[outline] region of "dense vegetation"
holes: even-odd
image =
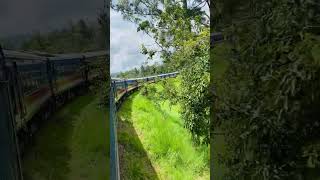
[[[213,30],[218,31],[223,31],[230,41],[229,55],[226,59],[228,66],[221,80],[215,81],[215,101],[213,111],[214,118],[213,129],[224,129],[227,155],[222,157],[222,162],[230,169],[230,173],[226,174],[225,179],[315,179],[315,174],[311,175],[312,168],[319,167],[319,125],[320,83],[319,79],[320,68],[319,64],[320,56],[320,31],[319,27],[320,21],[320,4],[316,1],[311,0],[291,1],[287,0],[267,1],[240,1],[228,0],[226,1],[216,1],[213,12]]]
[[[156,63],[153,65],[141,65],[140,68],[134,68],[134,69],[123,72],[119,72],[121,73],[117,74],[117,77],[122,78],[127,78],[142,77],[154,75],[165,73],[168,73],[172,71],[172,70],[167,67],[166,64],[160,64]]]
[[[167,80],[176,86],[180,84],[180,78],[159,81],[154,84],[149,84],[145,86],[139,91],[129,97],[124,103],[120,109],[119,113],[118,132],[120,159],[122,179],[182,179],[186,180],[203,179],[209,179],[209,148],[207,145],[195,146],[187,129],[184,128],[182,118],[179,111],[180,107],[178,105],[170,106],[169,101],[165,100],[161,97],[166,86]]]
[[[181,110],[185,126],[189,129],[193,136],[194,142],[205,143],[209,143],[209,79],[209,16],[202,8],[210,6],[210,2],[202,0],[183,1],[171,0],[166,1],[154,0],[150,1],[140,0],[121,0],[112,5],[113,9],[121,12],[124,18],[137,24],[138,26],[137,30],[145,33],[154,39],[159,48],[152,49],[142,46],[141,52],[151,58],[158,52],[166,67],[172,70],[180,72],[181,78],[181,86],[174,88],[168,82],[166,90],[168,90],[165,97],[170,98],[172,102],[178,103],[182,106]]]

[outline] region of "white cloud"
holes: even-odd
[[[137,32],[137,27],[134,23],[124,20],[123,19],[121,14],[111,9],[110,16],[110,26],[111,30],[110,31],[110,41],[111,65],[110,63],[111,69],[111,73],[128,70],[137,67],[141,66],[147,59],[146,55],[141,54],[140,51],[141,44],[151,45],[155,43],[150,37],[146,35],[141,32]],[[148,63],[152,64],[156,61],[160,61],[159,56],[155,59]]]

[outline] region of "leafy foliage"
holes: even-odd
[[[304,178],[300,172],[311,162],[315,165],[317,161],[310,160],[311,156],[316,157],[320,149],[309,144],[318,143],[320,135],[317,129],[319,125],[319,114],[318,109],[320,98],[319,87],[320,83],[319,78],[320,69],[319,62],[319,31],[316,27],[320,24],[319,4],[314,1],[293,1],[282,0],[278,1],[264,1],[250,2],[245,5],[241,4],[234,5],[229,13],[223,6],[233,6],[229,4],[224,4],[219,7],[220,15],[216,15],[218,28],[222,28],[232,40],[233,50],[229,53],[233,56],[229,60],[229,66],[223,80],[216,89],[216,100],[214,110],[214,127],[224,128],[229,157],[224,157],[224,162],[232,171],[228,176],[232,179],[244,179],[250,177],[256,179],[275,179]],[[245,18],[240,19],[232,17],[240,14]]]
[[[137,30],[142,31],[154,39],[158,47],[149,49],[145,46],[142,46],[142,53],[152,58],[156,53],[160,53],[160,56],[167,68],[175,71],[179,71],[181,76],[181,85],[176,89],[168,83],[166,86],[167,92],[163,97],[170,98],[171,102],[176,102],[182,105],[182,113],[185,125],[191,132],[194,138],[195,142],[209,143],[209,96],[208,92],[209,80],[209,27],[208,16],[202,7],[211,5],[209,1],[197,0],[190,1],[182,0],[184,1],[168,0],[164,1],[156,0],[147,1],[143,0],[121,0],[113,5],[113,9],[121,12],[125,18],[137,24],[138,26]]]
[[[207,143],[209,142],[210,106],[210,98],[209,86],[210,82],[209,53],[209,43],[208,39],[209,33],[208,31],[204,31],[195,39],[187,41],[184,45],[182,50],[176,52],[173,57],[173,61],[178,62],[179,66],[182,67],[180,72],[181,82],[180,88],[176,88],[179,93],[171,90],[171,98],[176,99],[181,106],[182,116],[185,122],[185,125],[191,132],[195,141]],[[170,93],[170,89],[168,89],[169,94]]]
[[[111,7],[116,10],[121,12],[126,19],[138,24],[137,31],[142,31],[152,37],[155,41],[159,49],[147,49],[144,45],[141,51],[145,54],[149,54],[151,58],[156,52],[161,53],[161,57],[166,61],[170,61],[170,55],[176,50],[180,48],[182,42],[193,36],[197,33],[200,32],[203,27],[208,27],[208,15],[200,8],[210,2],[195,0],[189,4],[185,1],[181,1],[169,0],[165,1],[155,0],[150,1],[140,0],[121,0]],[[191,33],[192,30],[195,33]]]
[[[141,65],[140,68],[135,68],[124,72],[120,72],[117,76],[117,77],[122,78],[129,78],[142,77],[154,75],[171,72],[173,71],[165,64],[160,64],[156,63],[152,65]]]

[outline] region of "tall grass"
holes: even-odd
[[[180,116],[179,111],[179,106],[170,106],[168,101],[160,101],[141,94],[143,93],[134,93],[123,105],[120,111],[120,115],[121,119],[124,119],[132,124],[147,154],[150,159],[152,165],[156,170],[158,178],[163,179],[182,179],[186,180],[203,179],[209,179],[209,146],[197,146],[193,144],[190,133],[183,127],[183,121]],[[163,89],[160,82],[155,86],[157,90]],[[123,140],[123,138],[121,143],[132,143],[132,139]]]

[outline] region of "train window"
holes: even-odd
[[[22,65],[18,66],[18,70],[20,75],[20,78],[22,82],[22,88],[25,94],[27,94],[32,92],[38,89],[42,86],[48,83],[46,80],[47,79],[46,64],[42,63],[37,63],[39,64],[30,64]]]

